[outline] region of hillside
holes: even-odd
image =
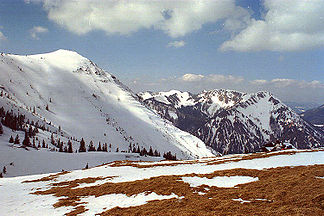
[[[223,154],[234,153],[243,153],[259,151],[262,146],[270,141],[278,140],[289,142],[297,148],[303,149],[316,147],[324,145],[324,136],[322,132],[303,120],[300,116],[268,92],[260,92],[249,94],[231,90],[218,90],[204,91],[198,94],[192,94],[188,92],[182,92],[174,90],[167,92],[159,92],[155,93],[149,92],[140,93],[139,96],[147,106],[153,109],[164,118],[170,121],[179,128],[194,134],[215,150]]]
[[[104,71],[91,61],[73,51],[59,50],[54,52],[45,54],[23,56],[7,54],[1,54],[0,59],[0,105],[3,109],[3,121],[10,118],[5,115],[11,115],[13,120],[18,113],[23,119],[19,128],[14,128],[14,131],[6,129],[4,134],[0,139],[1,153],[6,154],[8,148],[20,148],[20,146],[9,145],[8,141],[10,136],[15,137],[18,133],[22,142],[25,134],[21,131],[30,128],[34,130],[37,126],[39,133],[30,139],[36,139],[36,146],[44,140],[48,149],[56,151],[67,148],[68,141],[72,141],[72,152],[79,150],[80,140],[84,138],[88,150],[91,140],[96,150],[100,142],[102,146],[106,145],[110,152],[123,153],[131,152],[135,149],[145,154],[151,150],[162,157],[164,153],[168,152],[180,159],[190,159],[208,156],[213,156],[213,154],[200,139],[175,127],[141,104],[136,96],[114,76]],[[2,156],[0,162],[2,166],[12,161],[3,161],[8,157]],[[111,161],[108,154],[106,162]]]
[[[323,126],[324,124],[324,104],[316,108],[311,109],[306,111],[301,114],[302,118],[311,123],[315,125],[319,125]]]

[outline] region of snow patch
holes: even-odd
[[[197,187],[203,185],[213,186],[220,187],[230,188],[231,187],[235,187],[236,185],[249,183],[252,182],[260,180],[257,177],[255,178],[247,176],[218,176],[211,179],[209,179],[205,177],[201,178],[202,177],[182,177],[182,181],[186,182],[184,183],[189,183],[191,187]]]
[[[80,202],[85,202],[85,208],[89,210],[82,214],[80,215],[86,216],[90,216],[95,215],[113,208],[118,207],[124,208],[143,205],[150,201],[155,200],[162,200],[176,198],[181,198],[176,195],[172,193],[171,195],[159,195],[153,192],[151,193],[143,192],[145,193],[135,194],[137,195],[128,196],[124,194],[112,194],[100,196],[99,197],[91,196],[84,198],[82,198]]]

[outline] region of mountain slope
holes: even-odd
[[[315,125],[324,125],[324,104],[316,108],[308,110],[305,112],[304,112],[301,114],[302,118],[311,123]]]
[[[216,151],[223,153],[241,153],[258,151],[266,142],[278,139],[290,142],[297,148],[308,148],[320,146],[324,144],[323,134],[298,116],[295,112],[275,98],[268,92],[260,92],[253,94],[248,94],[230,90],[219,89],[219,90],[205,91],[196,95],[186,92],[175,91],[154,93],[148,92],[138,94],[146,104],[153,109],[163,117],[174,123],[174,125],[197,136]]]
[[[138,100],[137,96],[110,74],[101,69],[91,61],[74,52],[65,50],[59,50],[52,53],[24,56],[4,54],[0,55],[0,86],[2,93],[0,99],[0,106],[7,110],[14,109],[18,112],[26,115],[27,119],[34,120],[46,124],[56,132],[67,139],[72,138],[79,140],[83,137],[88,144],[91,139],[98,146],[98,142],[112,144],[112,151],[128,151],[130,146],[149,149],[151,147],[161,153],[170,151],[179,158],[195,158],[209,156],[213,156],[212,152],[208,149],[202,141],[188,133],[178,129],[141,104]],[[79,146],[73,146],[74,151]]]

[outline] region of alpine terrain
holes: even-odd
[[[324,145],[324,136],[322,132],[304,120],[290,108],[283,103],[268,92],[259,92],[251,94],[230,90],[219,89],[219,90],[204,91],[198,94],[194,94],[173,90],[166,92],[156,92],[158,93],[147,92],[139,93],[139,96],[144,103],[163,117],[171,122],[177,127],[198,137],[214,150],[223,154],[238,153],[245,153],[258,151],[268,142],[279,140],[283,142],[290,142],[295,148],[304,149],[318,147]]]
[[[315,126],[323,130],[324,132],[324,104],[320,106],[312,109],[310,109],[302,113],[301,115],[303,119],[309,122]]]
[[[10,176],[51,172],[63,169],[83,169],[88,161],[92,166],[115,160],[133,159],[142,156],[173,159],[190,159],[213,156],[212,150],[208,149],[201,140],[187,132],[180,130],[141,104],[136,95],[119,81],[116,77],[104,71],[91,61],[75,52],[64,50],[59,50],[52,53],[22,56],[7,54],[0,54],[0,116],[3,134],[0,134],[0,167],[7,166],[6,174]]]

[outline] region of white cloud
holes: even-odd
[[[172,0],[155,1],[141,0],[96,0],[82,1],[60,0],[42,0],[44,8],[48,13],[48,18],[72,32],[81,35],[94,30],[103,30],[107,35],[116,34],[127,35],[142,29],[154,29],[161,30],[173,38],[180,37],[197,30],[207,23],[220,21],[224,19],[230,18],[233,26],[241,26],[241,20],[247,20],[243,17],[249,17],[248,12],[242,8],[235,5],[235,0],[219,0],[215,1],[203,0]],[[40,2],[41,0],[28,0],[28,2]]]
[[[34,39],[39,40],[39,39],[38,35],[40,34],[47,33],[48,31],[48,29],[44,27],[40,26],[35,26],[31,29],[30,30],[30,36]]]
[[[258,20],[252,19],[248,21],[248,25],[231,39],[223,43],[220,49],[224,51],[228,50],[243,51],[258,51],[262,50],[281,51],[290,51],[301,50],[324,46],[324,0],[287,0],[283,1],[275,0],[264,0],[264,6],[266,13],[262,20]]]
[[[214,83],[212,84],[221,83],[239,83],[245,80],[241,77],[238,77],[230,75],[214,74],[206,75],[206,76],[199,74],[186,74],[178,78],[180,81],[187,82],[197,82]]]
[[[185,41],[181,40],[182,41],[173,41],[168,43],[167,47],[171,47],[178,48],[185,46],[186,42],[185,44]]]
[[[204,77],[203,75],[197,74],[199,75],[195,74],[186,74],[179,78],[179,79],[183,80],[181,81],[190,82],[199,81],[203,79]]]
[[[258,80],[254,80],[250,81],[251,84],[256,85],[263,85],[269,82],[267,80],[259,79]]]

